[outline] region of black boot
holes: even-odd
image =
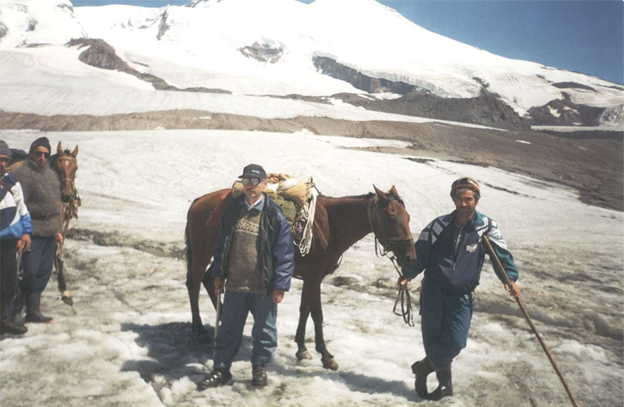
[[[0,332],[2,335],[7,334],[15,334],[20,335],[26,333],[28,329],[24,325],[17,322],[9,318],[1,319],[0,328]]]
[[[252,385],[258,387],[263,387],[267,385],[268,381],[266,370],[266,367],[263,365],[252,365]]]
[[[434,371],[434,370],[427,356],[423,360],[415,362],[412,366],[412,372],[416,375],[415,386],[416,391],[420,398],[425,398],[428,396],[427,385],[427,376]]]
[[[452,396],[453,394],[452,379],[451,370],[450,368],[447,370],[442,370],[436,371],[436,375],[439,382],[439,386],[432,393],[428,395],[427,399],[436,401],[448,396]]]
[[[225,385],[231,385],[233,382],[233,378],[230,369],[214,369],[208,377],[198,383],[197,387],[199,391],[202,391],[209,388],[213,388]]]
[[[26,302],[26,314],[25,321],[35,323],[47,323],[52,322],[53,318],[42,315],[40,311],[40,303],[41,293],[32,293],[27,296]]]

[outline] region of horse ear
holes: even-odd
[[[77,144],[74,150],[71,154],[75,159],[76,157],[77,156],[79,151],[78,146]]]
[[[374,189],[377,195],[380,199],[385,200],[387,199],[387,196],[383,191],[379,190],[373,183]]]
[[[396,197],[396,198],[400,198],[400,196],[397,190],[394,185],[393,185],[390,191],[390,193]]]
[[[60,140],[57,146],[57,153],[58,155],[62,155],[63,152],[62,148],[62,144]]]

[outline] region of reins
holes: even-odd
[[[371,229],[373,231],[375,243],[375,252],[377,257],[384,256],[390,251],[393,244],[396,243],[406,242],[413,243],[413,238],[409,230],[407,235],[403,236],[389,237],[387,232],[385,223],[379,220],[381,238],[375,233],[374,222],[376,211],[379,207],[379,199],[376,195],[369,203],[368,208],[368,216]],[[402,317],[404,321],[408,326],[413,327],[414,323],[410,293],[407,286],[399,285],[399,289],[393,309],[394,314]],[[401,280],[403,276],[396,263],[397,258],[393,255],[390,259]],[[402,204],[402,200],[394,198],[389,201],[396,200]],[[397,310],[400,301],[401,307],[401,312]]]
[[[411,327],[415,326],[413,316],[411,298],[407,285],[399,284],[399,289],[398,293],[393,309],[393,313],[396,315],[401,316],[406,324]],[[403,277],[403,275],[397,266],[396,261],[395,262],[396,257],[394,256],[390,258],[395,268],[395,269],[399,275],[399,282]],[[401,305],[401,313],[397,312],[397,307],[400,301]]]

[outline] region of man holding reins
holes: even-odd
[[[289,290],[294,268],[294,247],[289,225],[280,208],[263,193],[268,181],[266,172],[260,165],[250,164],[244,168],[241,178],[243,186],[243,195],[233,199],[224,212],[214,251],[214,260],[211,268],[216,290],[226,289],[221,317],[222,323],[216,339],[213,371],[206,379],[198,383],[199,390],[232,383],[231,365],[241,344],[245,324],[249,311],[254,316],[254,323],[252,331],[253,347],[251,359],[252,365],[252,386],[267,386],[266,366],[277,346],[277,305],[282,301],[285,291]]]
[[[494,271],[504,283],[503,271],[509,277],[510,283],[504,287],[515,299],[522,295],[515,282],[518,277],[518,270],[495,221],[476,211],[481,192],[477,181],[466,176],[455,181],[452,185],[450,194],[456,208],[454,212],[436,219],[423,229],[416,244],[417,260],[414,264],[403,269],[404,276],[398,283],[403,285],[424,271],[420,303],[421,325],[426,357],[412,365],[412,370],[416,376],[415,390],[422,399],[437,400],[453,394],[451,369],[452,361],[466,345],[474,304],[474,290],[478,285],[486,251],[481,239],[486,235],[505,270],[500,270],[495,266]],[[427,388],[427,376],[435,370],[440,385],[430,394]]]

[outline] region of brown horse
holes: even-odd
[[[62,234],[64,240],[68,230],[70,220],[74,218],[78,218],[77,213],[80,202],[75,185],[75,179],[78,166],[76,158],[78,154],[78,147],[77,145],[72,153],[68,150],[63,150],[61,142],[59,142],[57,148],[57,153],[50,157],[50,163],[58,175],[61,184],[62,216],[64,225]],[[63,242],[57,248],[54,262],[58,275],[58,288],[61,293],[61,297],[64,303],[72,306],[73,302],[70,293],[66,285],[63,260],[61,256],[63,248]]]
[[[400,267],[409,264],[416,260],[416,254],[409,226],[409,215],[394,185],[389,193],[384,193],[375,187],[375,194],[334,198],[321,195],[317,197],[315,217],[313,227],[313,241],[310,253],[303,257],[296,249],[295,277],[303,280],[303,286],[300,307],[300,317],[295,339],[298,346],[297,359],[303,359],[311,357],[305,346],[305,335],[307,319],[311,314],[315,329],[315,348],[320,353],[323,366],[333,370],[337,369],[338,365],[326,346],[323,333],[323,317],[321,299],[321,283],[324,277],[333,273],[338,267],[343,253],[354,244],[372,232],[385,251],[392,251]],[[205,334],[199,310],[198,299],[202,281],[214,305],[217,301],[211,276],[206,271],[210,262],[218,232],[219,222],[215,222],[214,215],[209,221],[210,215],[230,190],[224,189],[203,196],[195,200],[188,211],[186,232],[187,254],[187,285],[191,306],[193,331],[199,334]]]

